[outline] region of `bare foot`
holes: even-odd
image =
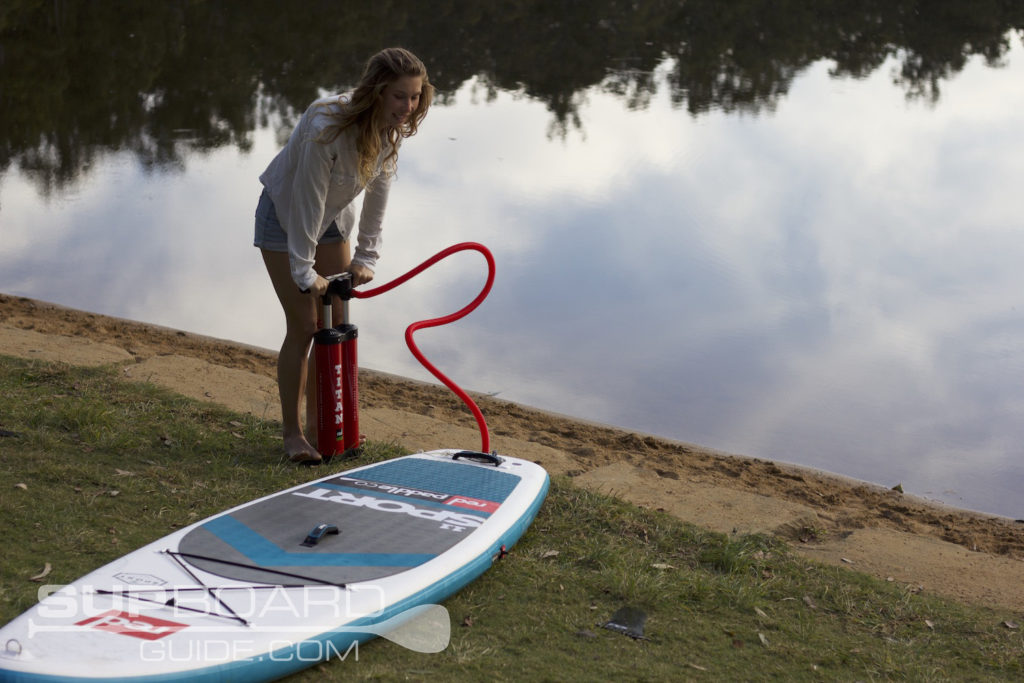
[[[322,463],[322,456],[309,443],[303,435],[284,439],[284,445],[286,456],[290,462],[310,466]]]

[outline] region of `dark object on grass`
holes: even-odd
[[[4,429],[0,429],[0,438],[5,437],[20,437],[20,434],[15,432]]]
[[[602,627],[631,637],[635,639],[640,639],[647,640],[643,633],[644,627],[647,617],[646,613],[638,608],[630,606],[625,606],[620,608],[615,612],[610,620],[600,625]]]

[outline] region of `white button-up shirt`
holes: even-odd
[[[347,98],[335,95],[314,101],[299,120],[287,144],[271,162],[260,178],[274,204],[278,218],[287,235],[292,278],[301,289],[308,289],[317,279],[313,267],[317,243],[333,221],[337,221],[339,229],[345,239],[350,238],[356,215],[351,203],[363,190],[357,175],[358,157],[355,128],[348,128],[328,144],[315,141],[331,120],[326,114],[339,112]],[[391,182],[391,174],[383,173],[378,159],[377,175],[368,182],[359,221],[357,243],[352,262],[373,270],[380,255],[382,224]],[[390,150],[385,142],[384,156]]]

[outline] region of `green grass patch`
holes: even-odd
[[[1015,680],[1023,677],[1024,635],[1003,625],[1021,617],[922,595],[851,571],[814,564],[790,554],[785,543],[763,536],[726,536],[690,526],[674,518],[575,487],[570,480],[556,477],[540,514],[520,543],[484,576],[445,603],[452,618],[452,642],[442,654],[420,654],[379,638],[342,660],[324,663],[296,676],[296,680],[768,680]],[[280,425],[191,400],[150,385],[122,380],[119,367],[87,369],[0,357],[0,515],[5,543],[0,564],[0,622],[5,623],[35,603],[40,583],[29,580],[50,565],[46,583],[66,583],[176,529],[237,504],[328,473],[403,454],[397,447],[371,441],[360,458],[311,471],[281,462]],[[646,613],[645,640],[636,640],[599,626],[625,605]]]

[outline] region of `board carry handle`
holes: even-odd
[[[456,460],[463,458],[485,462],[496,466],[500,466],[502,462],[501,458],[495,454],[476,451],[463,450],[452,455],[452,460]]]
[[[339,535],[339,530],[336,525],[325,523],[320,523],[305,537],[307,538],[300,544],[307,547],[312,547],[318,544],[324,535],[330,534]]]

